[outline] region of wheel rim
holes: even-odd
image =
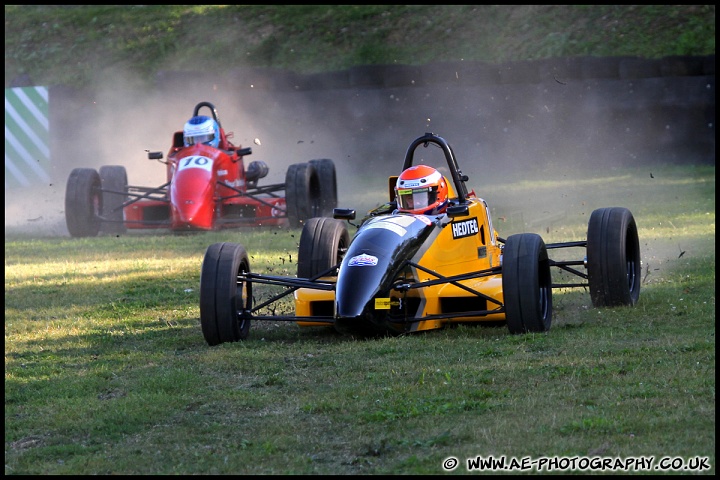
[[[239,318],[242,318],[243,312],[251,308],[251,284],[248,282],[238,280],[236,286],[236,308]],[[243,263],[239,268],[238,275],[247,273],[249,269],[247,265]],[[246,320],[243,320],[240,324],[241,328]]]
[[[549,295],[547,287],[541,287],[540,291],[539,300],[539,306],[541,314],[543,321],[548,318],[549,310],[549,301],[548,299]]]
[[[639,250],[639,245],[637,241],[637,231],[635,225],[633,224],[629,226],[626,236],[626,246],[625,250],[626,268],[626,276],[628,291],[632,298],[640,287],[639,282],[640,280],[639,275],[641,266],[639,262],[640,257]]]
[[[251,320],[246,313],[250,311],[252,304],[252,284],[237,277],[250,271],[249,266],[246,262],[241,262],[238,268],[235,289],[235,293],[233,299],[233,306],[235,314],[236,328],[235,332],[236,340],[243,340],[247,337],[250,327]]]
[[[101,215],[101,199],[99,194],[95,193],[96,194],[93,194],[92,202],[93,212],[94,217],[97,217]]]
[[[638,278],[637,276],[638,264],[636,263],[637,253],[635,249],[632,245],[629,245],[626,254],[626,270],[627,284],[630,292],[634,292],[637,287]]]
[[[631,261],[627,263],[627,267],[628,271],[627,273],[628,283],[629,290],[632,292],[635,288],[636,277],[635,276],[635,267],[634,269],[635,262]]]

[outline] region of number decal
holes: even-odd
[[[199,156],[190,156],[184,158],[179,161],[177,170],[180,171],[190,168],[199,168],[208,171],[212,171],[213,161],[207,157]]]

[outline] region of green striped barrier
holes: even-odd
[[[5,189],[31,186],[51,182],[49,135],[49,96],[47,87],[37,86],[33,87],[11,88],[5,90]]]

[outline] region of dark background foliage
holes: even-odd
[[[482,61],[492,63],[574,56],[636,56],[653,59],[673,55],[706,55],[715,53],[715,5],[525,5],[519,6],[483,5],[198,5],[107,5],[56,6],[52,5],[5,5],[5,86],[24,75],[37,85],[87,85],[113,76],[118,71],[129,72],[142,81],[153,80],[159,70],[200,70],[222,72],[244,67],[271,67],[309,73],[345,69],[353,66],[382,64],[419,65],[442,61]]]

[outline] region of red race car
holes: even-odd
[[[286,172],[285,183],[259,186],[258,181],[268,175],[268,167],[263,161],[254,161],[245,166],[244,157],[252,153],[251,147],[241,148],[232,144],[220,123],[216,108],[210,102],[200,102],[195,106],[192,117],[181,130],[174,133],[171,146],[164,161],[162,152],[148,152],[148,158],[166,164],[167,182],[157,187],[129,186],[125,167],[113,165],[99,167],[99,171],[92,168],[74,168],[68,178],[65,200],[66,223],[71,237],[91,237],[100,234],[121,234],[130,229],[169,229],[177,232],[214,230],[247,226],[279,226],[300,227],[307,219],[320,216],[330,216],[337,205],[336,165],[329,159],[318,159],[291,165]],[[210,110],[211,115],[199,115],[203,107]]]

